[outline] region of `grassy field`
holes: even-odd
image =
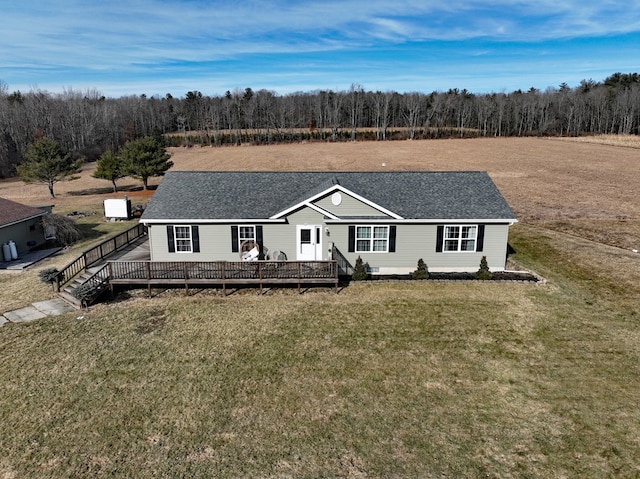
[[[288,290],[273,290],[262,296],[249,289],[223,298],[214,291],[156,291],[153,299],[133,292],[84,312],[0,328],[0,478],[43,477],[541,477],[640,477],[640,257],[629,249],[638,242],[639,205],[615,203],[622,193],[610,186],[620,179],[621,189],[638,178],[637,170],[619,177],[613,166],[633,164],[635,148],[536,140],[505,144],[493,164],[480,161],[497,143],[472,140],[415,147],[409,142],[398,145],[402,154],[412,149],[435,151],[447,158],[446,150],[477,151],[465,168],[487,169],[524,220],[512,228],[510,238],[518,262],[547,278],[546,284],[395,282],[350,285],[338,294],[319,288],[300,295]],[[104,194],[88,181],[73,202],[62,192],[57,208],[87,208]],[[356,156],[340,145],[331,161],[339,168]],[[0,275],[3,302],[18,279]],[[547,145],[569,158],[564,166],[549,161]],[[257,155],[257,149],[231,148],[229,155]],[[564,192],[570,177],[566,164],[575,168],[573,192]],[[111,227],[89,217],[89,232]],[[186,169],[192,149],[173,159]],[[12,191],[13,183],[0,184],[0,193]],[[463,168],[464,161],[451,162],[449,169]],[[265,156],[285,157],[264,147]],[[383,149],[370,164],[389,154]],[[520,191],[528,178],[529,191]]]
[[[521,225],[514,228],[513,241],[518,259],[549,277],[547,285],[419,282],[352,285],[336,294],[320,289],[300,295],[278,289],[261,296],[249,290],[222,298],[207,290],[184,297],[180,291],[159,292],[151,299],[136,295],[83,312],[0,329],[1,390],[0,477],[513,477],[636,477],[640,472],[640,388],[639,319],[640,276],[637,271],[619,280],[605,260],[616,251],[600,250],[593,255],[605,266],[594,270],[583,253],[589,242],[551,231]]]

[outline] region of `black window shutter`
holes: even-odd
[[[485,226],[484,224],[480,224],[479,226],[478,224],[478,230],[476,246],[476,251],[478,252],[482,252],[483,250],[484,236],[485,230]]]
[[[192,242],[193,248],[193,252],[196,253],[200,252],[199,232],[199,228],[198,225],[193,225],[191,228]]]
[[[388,251],[391,252],[396,252],[396,226],[392,224],[389,228],[389,247]]]
[[[348,252],[355,252],[355,226],[349,226],[348,235]]]
[[[443,250],[444,231],[444,227],[443,225],[439,225],[437,226],[436,247],[436,252],[442,252]]]
[[[167,225],[166,228],[167,234],[168,248],[168,252],[172,253],[175,252],[174,231],[173,225]]]
[[[256,241],[261,247],[263,244],[263,227],[262,225],[258,225],[255,227],[256,231]]]
[[[232,252],[239,252],[239,248],[238,241],[239,235],[238,226],[231,226],[231,248]]]

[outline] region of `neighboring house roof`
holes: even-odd
[[[6,199],[0,197],[0,228],[31,219],[37,217],[46,215],[47,212],[39,208],[25,205]]]
[[[180,220],[273,219],[283,212],[303,205],[306,201],[337,190],[354,194],[398,218],[408,220],[450,219],[454,220],[479,219],[515,221],[515,216],[502,195],[486,172],[318,172],[206,172],[175,171],[167,172],[140,219],[144,222]]]

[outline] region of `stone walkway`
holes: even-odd
[[[35,302],[30,306],[12,311],[6,312],[0,315],[0,327],[8,322],[15,323],[21,323],[33,321],[48,316],[54,316],[77,310],[67,302],[60,298],[56,298],[51,300]],[[144,260],[148,261],[150,257],[148,236],[142,236],[127,246],[109,256],[108,260],[116,260],[129,261]],[[15,262],[4,264],[0,262],[0,267],[14,266],[10,269],[25,269],[22,265],[18,267],[18,263],[23,263],[17,259]],[[88,272],[94,272],[104,265],[104,261],[89,268]],[[40,259],[39,255],[35,255],[28,258],[32,262],[27,266]]]
[[[0,327],[7,323],[23,323],[32,321],[43,318],[47,316],[54,316],[78,310],[63,300],[58,298],[50,300],[35,302],[30,306],[12,311],[5,312],[0,317]]]

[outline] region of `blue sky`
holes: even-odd
[[[236,88],[269,89],[281,94],[321,89],[348,90],[353,83],[371,91],[426,92],[465,88],[476,93],[555,87],[564,82],[576,87],[582,79],[602,80],[614,72],[630,73],[640,70],[640,2],[625,0],[381,0],[278,1],[266,0],[208,1],[200,0],[60,0],[0,0],[0,79],[9,91],[38,89],[60,94],[65,90],[94,89],[109,97],[144,94],[181,96],[194,89],[208,95],[221,95]]]

